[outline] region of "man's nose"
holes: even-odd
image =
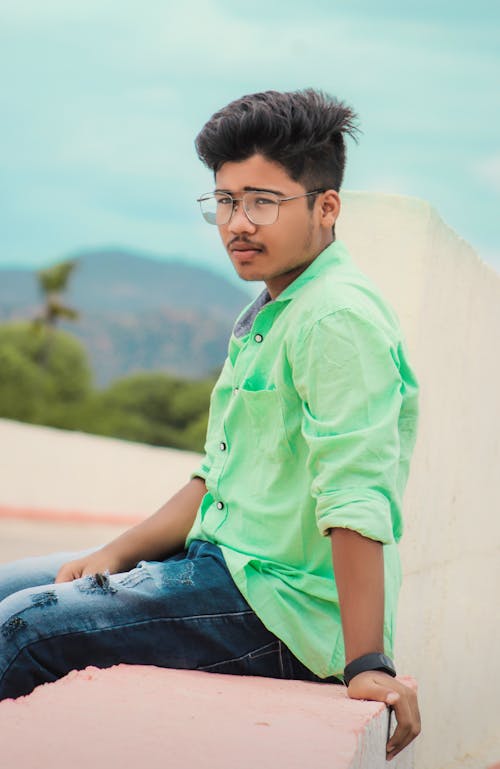
[[[228,226],[229,230],[235,234],[243,232],[256,232],[257,226],[250,221],[244,209],[242,202],[235,202],[233,208],[232,216]]]

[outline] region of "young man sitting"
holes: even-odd
[[[343,677],[351,697],[378,700],[394,707],[399,727],[386,746],[392,758],[420,732],[416,694],[397,680],[391,658],[400,572],[397,544],[402,532],[401,502],[416,430],[417,389],[397,319],[370,281],[354,266],[344,246],[335,240],[335,223],[340,211],[339,191],[345,164],[344,134],[355,134],[355,115],[348,107],[321,93],[309,90],[291,93],[268,92],[242,97],[211,117],[196,139],[199,156],[215,174],[215,189],[199,199],[204,220],[218,228],[224,246],[239,276],[245,281],[263,281],[267,288],[238,317],[229,343],[228,356],[212,395],[205,457],[195,476],[156,513],[96,552],[76,555],[61,554],[19,562],[0,568],[0,697],[16,697],[73,669],[127,663],[341,683]]]

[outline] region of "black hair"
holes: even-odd
[[[344,135],[348,134],[356,141],[359,130],[356,113],[344,103],[321,91],[307,89],[293,92],[268,91],[244,96],[234,101],[213,115],[196,137],[195,144],[199,158],[215,174],[225,162],[236,162],[245,160],[257,153],[283,166],[293,180],[300,182],[307,189],[323,188],[339,190],[343,179],[346,157]],[[314,206],[314,199],[309,199],[310,204]]]

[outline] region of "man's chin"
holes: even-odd
[[[239,277],[243,280],[247,282],[264,282],[264,277],[258,276],[253,276],[239,275]]]
[[[248,266],[242,265],[233,265],[239,277],[245,281],[249,282],[258,281],[264,281],[265,277],[262,272],[256,269],[249,265]]]

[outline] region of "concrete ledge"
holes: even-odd
[[[334,685],[214,674],[139,666],[120,665],[106,670],[90,667],[83,671],[71,673],[60,681],[39,687],[29,696],[0,703],[1,764],[19,769],[37,766],[55,769],[119,766],[123,769],[134,769],[144,764],[150,769],[205,767],[221,769],[277,769],[381,769],[386,766],[385,753],[388,725],[388,710],[380,703],[349,700],[345,688]],[[413,745],[390,762],[393,769],[413,769]]]
[[[103,512],[88,512],[81,510],[76,510],[30,507],[23,507],[11,505],[0,505],[0,518],[7,518],[22,519],[34,521],[55,521],[80,523],[113,524],[131,526],[142,521],[146,517],[144,514]]]
[[[196,453],[146,445],[105,437],[0,419],[0,446],[2,478],[0,503],[5,507],[62,511],[84,511],[97,517],[108,516],[116,521],[116,516],[146,517],[159,507],[183,485],[199,465],[200,455]]]

